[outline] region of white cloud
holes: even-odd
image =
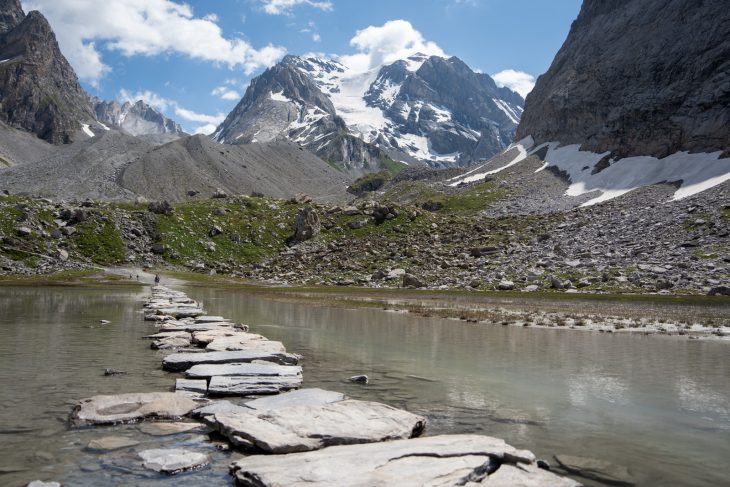
[[[225,114],[221,113],[214,115],[209,115],[197,113],[193,111],[185,109],[177,105],[174,110],[176,115],[184,120],[194,122],[208,124],[214,124],[218,125],[225,120]]]
[[[239,100],[243,96],[236,91],[225,86],[220,86],[213,89],[211,93],[214,96],[216,96],[224,100]]]
[[[529,92],[531,92],[535,85],[535,77],[528,73],[511,69],[507,69],[492,75],[492,77],[498,86],[503,87],[505,86],[520,94],[523,98],[526,97]]]
[[[147,90],[132,92],[125,89],[121,89],[118,96],[120,101],[134,103],[140,100],[161,112],[165,111],[172,105],[177,105],[174,101],[165,98],[151,91]]]
[[[331,1],[327,0],[261,0],[264,12],[273,15],[290,15],[293,8],[300,5],[307,5],[325,11],[329,11],[333,10],[333,5]]]
[[[321,37],[320,34],[315,32],[315,33],[312,34],[312,40],[315,42],[319,42],[321,41]]]
[[[359,52],[353,55],[339,57],[342,63],[357,71],[365,71],[389,62],[404,58],[419,52],[428,55],[445,56],[444,51],[435,43],[424,39],[423,35],[413,27],[411,23],[405,20],[391,20],[380,26],[370,26],[357,32],[350,42]]]
[[[87,0],[27,0],[22,3],[26,10],[38,9],[46,16],[53,27],[64,55],[68,58],[79,77],[95,85],[111,69],[103,63],[99,47],[117,51],[126,56],[153,56],[170,53],[176,53],[192,58],[224,65],[230,68],[242,67],[247,74],[261,67],[270,66],[286,53],[283,48],[269,45],[257,50],[242,38],[226,38],[217,24],[217,16],[209,14],[202,18],[196,17],[189,5],[171,0],[119,0],[109,1]]]

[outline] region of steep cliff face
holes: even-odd
[[[647,155],[662,157],[681,151],[702,152],[722,151],[730,155],[730,10],[724,0],[584,0],[580,14],[573,24],[567,39],[547,72],[539,78],[535,88],[526,98],[526,107],[517,131],[516,140],[531,135],[537,143],[555,141],[565,144],[581,144],[582,149],[599,153],[610,151],[615,156]]]
[[[91,122],[95,119],[86,93],[82,89],[72,68],[60,51],[55,35],[44,16],[35,10],[25,16],[18,0],[0,0],[0,81],[0,120],[11,126],[32,132],[42,139],[55,144],[72,142],[74,136],[81,128],[81,122]]]

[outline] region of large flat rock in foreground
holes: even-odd
[[[272,456],[268,455],[249,456],[232,463],[231,470],[238,486],[263,487],[273,486],[304,487],[336,486],[341,487],[377,487],[382,486],[417,487],[427,486],[480,485],[495,487],[580,487],[577,482],[537,468],[534,455],[530,451],[517,450],[500,439],[477,435],[446,435],[389,442],[329,447],[323,450]]]
[[[216,413],[211,424],[237,447],[244,450],[278,454],[314,450],[336,445],[366,443],[411,438],[420,435],[424,430],[426,421],[423,417],[379,403],[353,400],[346,400],[327,404],[297,406],[261,411],[257,410]]]
[[[284,365],[296,365],[298,362],[298,356],[293,354],[277,352],[246,350],[244,351],[226,351],[199,353],[177,353],[169,355],[163,359],[163,369],[171,371],[183,371],[200,364],[220,364],[243,363],[249,363],[253,361],[264,361]]]
[[[71,415],[71,421],[78,426],[98,424],[113,424],[131,422],[147,419],[175,419],[183,416],[200,406],[187,395],[170,392],[154,392],[152,393],[133,393],[114,395],[100,395],[82,399],[74,409]]]

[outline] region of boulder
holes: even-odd
[[[326,404],[294,406],[262,411],[257,410],[215,414],[213,427],[226,437],[236,446],[244,450],[279,454],[315,450],[335,445],[377,442],[389,440],[410,438],[418,436],[424,431],[426,421],[423,417],[379,403],[353,400],[345,400]]]
[[[113,424],[138,421],[145,419],[174,419],[184,416],[199,405],[186,395],[168,392],[154,392],[152,393],[133,393],[114,395],[100,395],[82,399],[74,409],[71,415],[71,421],[78,426],[98,424]]]
[[[177,353],[169,355],[163,359],[163,369],[170,371],[183,371],[200,364],[220,364],[243,363],[249,363],[255,360],[259,360],[284,365],[296,365],[298,362],[298,355],[285,353],[249,350],[243,350],[241,351],[226,351],[199,353]]]
[[[159,472],[169,474],[175,474],[184,471],[203,467],[208,463],[208,459],[207,455],[200,453],[182,449],[152,449],[142,451],[138,454],[144,462],[144,467]]]
[[[292,487],[321,487],[335,485],[339,487],[382,486],[397,485],[403,487],[430,485],[497,485],[501,487],[527,486],[578,487],[579,483],[537,468],[534,455],[530,451],[517,450],[500,439],[477,435],[444,435],[414,439],[356,445],[334,446],[323,450],[272,456],[262,455],[244,457],[230,465],[237,485],[259,487],[281,485]]]
[[[321,222],[318,214],[312,207],[305,207],[300,210],[297,216],[294,228],[294,234],[292,237],[292,243],[298,243],[311,239],[317,236],[321,231]]]
[[[497,286],[498,291],[499,290],[507,291],[509,290],[513,290],[515,286],[514,282],[509,280],[501,280]]]
[[[403,275],[402,282],[402,287],[415,288],[420,288],[425,287],[425,283],[418,278],[410,274],[407,273]]]

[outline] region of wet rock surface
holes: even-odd
[[[71,421],[78,426],[98,424],[113,424],[137,421],[145,419],[174,419],[184,416],[197,407],[196,403],[188,397],[182,394],[163,392],[154,392],[152,393],[134,393],[115,395],[101,395],[81,400],[72,413]]]
[[[374,444],[335,446],[322,450],[284,455],[246,457],[233,463],[231,470],[238,486],[272,486],[277,485],[300,486],[353,486],[370,485],[374,486],[473,485],[578,487],[579,483],[537,468],[534,455],[530,451],[517,450],[499,439],[475,435],[446,435]]]
[[[204,466],[208,463],[208,459],[207,455],[201,453],[180,449],[151,449],[142,451],[138,454],[144,462],[145,468],[159,472],[169,474],[175,474],[187,470],[200,468]]]
[[[270,410],[230,413],[219,413],[214,416],[215,428],[235,445],[243,449],[271,453],[287,453],[325,448],[332,445],[377,442],[388,440],[411,438],[420,435],[425,427],[425,418],[379,403],[349,400],[319,405],[293,406]]]

